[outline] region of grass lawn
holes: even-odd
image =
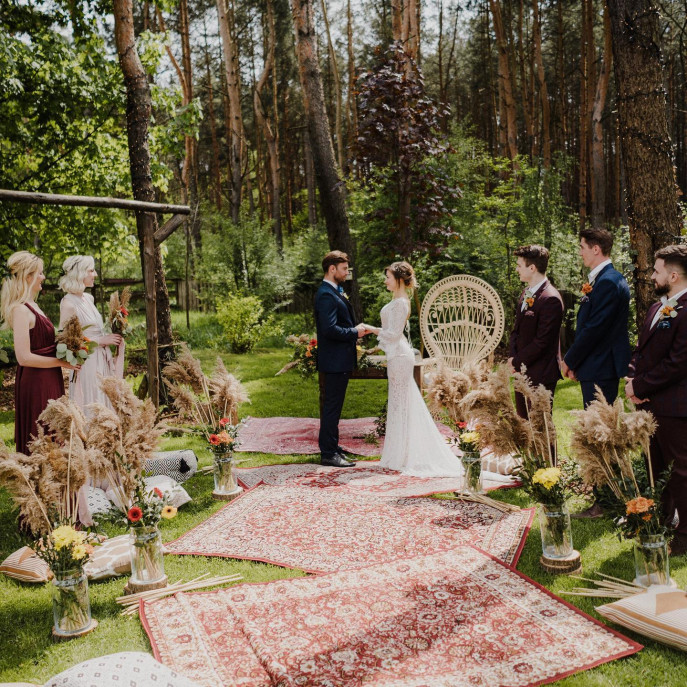
[[[115,599],[122,591],[126,577],[92,583],[90,589],[92,612],[99,622],[98,630],[81,639],[55,644],[50,639],[52,616],[49,585],[41,586],[19,583],[0,575],[0,681],[29,681],[41,683],[58,672],[88,658],[124,650],[150,651],[150,645],[137,618],[121,617]],[[290,358],[290,349],[262,349],[248,355],[222,355],[228,368],[242,378],[253,402],[242,407],[242,416],[318,416],[316,380],[303,380],[296,374],[273,376]],[[630,633],[625,633],[647,647],[638,654],[562,680],[557,684],[569,686],[664,685],[687,684],[687,663],[683,654]],[[620,542],[605,521],[573,521],[574,546],[581,552],[585,575],[598,571],[628,579],[633,576],[632,548],[630,542]],[[303,573],[266,564],[215,558],[168,556],[164,564],[170,580],[190,579],[202,573],[219,574],[240,573],[248,583],[299,576]],[[169,541],[201,522],[223,505],[211,499],[212,475],[194,477],[183,484],[194,500],[181,509],[176,519],[162,524],[163,540]],[[342,416],[346,418],[376,415],[386,399],[386,382],[353,380],[350,385]],[[580,583],[564,576],[554,577],[543,573],[537,563],[542,549],[536,520],[516,568],[557,594]],[[581,394],[576,384],[566,380],[560,384],[556,397],[554,417],[564,452],[568,442],[570,421],[569,410],[581,408]],[[0,489],[0,557],[4,557],[25,543],[17,529],[16,515],[6,492]],[[243,454],[250,460],[241,467],[283,462],[303,462],[314,460],[313,456],[279,456],[268,454]],[[202,465],[211,464],[210,454],[204,451],[198,438],[165,438],[162,449],[188,447],[196,449]],[[681,589],[687,585],[687,557],[671,558],[671,572]],[[13,412],[0,413],[0,438],[8,442],[13,440]],[[496,498],[523,505],[531,505],[522,489],[496,492]],[[599,600],[568,597],[577,606],[594,617]],[[197,350],[196,354],[209,372],[218,353],[211,350]],[[585,505],[581,501],[570,504],[573,509],[581,509]],[[123,532],[108,528],[111,535]]]

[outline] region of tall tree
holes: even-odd
[[[148,78],[137,51],[134,29],[132,0],[113,0],[115,27],[115,41],[126,88],[127,101],[126,114],[129,155],[133,195],[137,201],[155,202],[155,190],[152,183],[151,162],[148,136],[152,107],[151,93]],[[160,388],[159,379],[158,346],[172,345],[172,329],[168,294],[159,246],[156,246],[154,236],[157,229],[157,219],[153,213],[136,212],[136,220],[144,280],[146,304],[148,368],[150,396],[158,404]]]
[[[653,252],[659,248],[678,241],[682,227],[673,162],[672,144],[668,130],[660,44],[658,10],[652,0],[608,0],[613,41],[620,136],[626,180],[627,208],[631,244],[634,251],[634,274],[638,324],[642,322],[653,299],[651,276],[654,261]]]
[[[296,49],[305,115],[313,156],[315,172],[322,210],[325,220],[330,248],[341,250],[355,257],[354,243],[350,231],[346,208],[344,183],[338,174],[327,115],[317,50],[317,37],[314,25],[314,9],[311,0],[291,0],[292,13],[296,39]],[[362,312],[357,279],[354,275],[352,284],[351,301],[357,317],[361,318]]]
[[[342,85],[338,66],[337,57],[331,35],[330,27],[325,0],[321,0],[321,7],[327,41],[328,52],[335,95],[335,128],[337,159],[340,171],[344,171],[343,121],[342,90]]]

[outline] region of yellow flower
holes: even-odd
[[[88,556],[88,552],[86,548],[82,543],[73,547],[72,552],[73,559],[80,560]]]
[[[460,435],[460,439],[462,443],[476,444],[480,441],[480,437],[479,433],[475,431],[465,432]]]
[[[71,525],[63,525],[53,530],[52,535],[51,534],[55,549],[59,550],[65,547],[69,546],[73,543],[81,544],[85,539],[85,533],[77,532]]]
[[[163,506],[161,513],[161,517],[167,519],[171,519],[175,517],[177,513],[177,508],[170,505]]]
[[[561,475],[561,469],[552,467],[550,468],[543,468],[536,471],[532,478],[532,482],[536,484],[541,484],[545,489],[549,490],[559,482]]]

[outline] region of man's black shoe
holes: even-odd
[[[337,446],[337,453],[343,457],[344,459],[353,464],[356,464],[357,460],[354,458],[349,456],[345,453],[344,449],[339,446],[338,448]]]
[[[353,463],[349,461],[342,455],[337,453],[325,458],[326,457],[321,457],[321,464],[325,466],[340,467],[338,468],[350,467],[354,465]]]

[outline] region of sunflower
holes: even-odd
[[[171,519],[175,517],[177,513],[177,508],[170,505],[163,506],[161,513],[161,517],[167,519]]]

